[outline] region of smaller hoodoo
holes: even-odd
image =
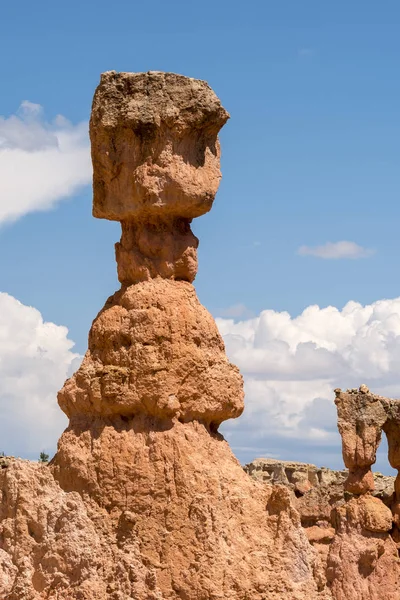
[[[333,541],[328,558],[328,573],[334,598],[338,600],[345,600],[349,598],[375,600],[398,600],[400,596],[399,536],[400,516],[400,497],[399,474],[396,479],[394,494],[391,502],[384,503],[380,498],[374,496],[375,483],[371,467],[375,462],[377,450],[381,440],[382,430],[386,433],[389,449],[389,461],[393,468],[400,470],[400,401],[386,398],[372,394],[366,386],[362,385],[359,389],[343,391],[337,388],[335,402],[338,414],[338,426],[342,439],[343,458],[349,474],[343,486],[347,494],[346,500],[335,512],[336,535]]]

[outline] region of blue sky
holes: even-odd
[[[310,305],[342,307],[351,300],[365,305],[400,296],[397,270],[400,240],[398,235],[399,201],[400,79],[397,72],[400,59],[400,6],[398,2],[290,1],[211,2],[155,1],[151,3],[118,0],[57,3],[44,0],[35,4],[25,1],[2,3],[0,46],[0,70],[3,84],[0,113],[5,119],[17,113],[24,100],[44,107],[40,122],[50,123],[60,113],[74,125],[88,120],[92,96],[102,70],[134,71],[166,70],[209,81],[232,117],[221,133],[223,180],[212,211],[194,222],[194,230],[200,239],[199,272],[195,283],[200,299],[215,316],[248,319],[264,310],[287,311],[294,318]],[[91,218],[91,186],[82,186],[47,210],[23,213],[13,222],[0,223],[0,290],[41,312],[43,319],[68,328],[75,352],[84,353],[91,320],[118,285],[112,245],[119,239],[119,225]],[[331,259],[297,253],[301,246],[313,248],[346,240],[369,252],[367,257]],[[237,438],[237,448],[252,447],[284,456],[287,443],[280,438],[271,446],[265,436],[259,446],[242,441],[252,435],[238,424],[226,433]],[[338,447],[336,438],[325,444],[328,460]],[[321,450],[304,451],[304,459],[318,461]],[[397,379],[378,384],[396,391]],[[236,450],[244,461],[257,451]],[[3,192],[0,205],[13,201]]]

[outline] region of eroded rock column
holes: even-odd
[[[393,402],[388,403],[388,419],[383,428],[386,434],[388,442],[388,457],[390,464],[398,473],[395,482],[395,490],[392,508],[395,529],[394,536],[398,544],[400,544],[400,402]]]
[[[399,402],[371,394],[364,384],[358,389],[343,391],[335,389],[339,431],[342,437],[343,460],[350,471],[344,488],[349,492],[342,505],[337,506],[334,511],[334,518],[336,533],[329,552],[327,564],[327,575],[335,600],[346,600],[350,598],[377,600],[384,598],[390,600],[398,600],[400,580],[400,572],[398,564],[398,549],[393,538],[393,517],[390,507],[372,494],[374,490],[374,482],[371,466],[375,463],[377,449],[381,440],[382,430],[386,431],[395,406]],[[396,437],[394,433],[389,444],[389,453],[392,464],[397,463],[395,450],[390,451]]]
[[[361,386],[359,390],[349,390],[345,392],[335,389],[336,395],[335,402],[338,414],[338,426],[342,439],[342,450],[344,463],[349,470],[349,475],[344,488],[354,494],[363,494],[374,489],[374,481],[371,469],[371,465],[375,463],[377,450],[381,440],[382,428],[387,418],[386,413],[379,398],[370,395],[367,386]]]
[[[94,216],[122,222],[122,238],[115,248],[121,289],[111,296],[90,327],[88,350],[77,373],[66,382],[58,397],[60,406],[71,420],[60,441],[51,469],[64,492],[78,492],[97,527],[104,546],[116,556],[109,568],[89,565],[90,588],[98,584],[99,600],[134,598],[141,600],[245,600],[319,598],[324,583],[316,574],[316,553],[308,542],[287,490],[264,486],[249,479],[217,429],[224,420],[239,416],[243,409],[243,381],[238,369],[228,361],[220,334],[213,319],[199,301],[192,283],[197,271],[197,240],[191,231],[191,220],[210,210],[220,180],[218,132],[229,116],[207,83],[170,73],[107,73],[103,75],[94,97],[90,129],[94,175]]]
[[[112,297],[95,320],[89,335],[89,350],[78,373],[67,382],[59,394],[59,404],[71,420],[86,415],[107,417],[122,416],[131,418],[139,414],[163,419],[198,420],[215,430],[223,420],[239,416],[243,409],[242,379],[237,368],[227,361],[223,342],[212,317],[201,305],[191,284],[197,272],[197,240],[190,228],[190,221],[210,210],[221,178],[218,132],[229,116],[207,83],[171,73],[104,73],[94,96],[90,127],[94,173],[93,213],[95,217],[121,221],[122,239],[115,246],[121,290]]]

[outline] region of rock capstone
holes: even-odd
[[[217,134],[230,116],[206,82],[171,73],[156,72],[140,73],[118,73],[111,71],[103,74],[94,97],[90,122],[93,168],[93,213],[95,217],[121,221],[122,237],[116,248],[119,281],[126,285],[158,277],[193,282],[197,271],[197,239],[191,231],[190,224],[193,218],[201,216],[210,210],[220,182],[220,147]]]

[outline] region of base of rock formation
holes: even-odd
[[[399,544],[394,535],[393,518],[390,508],[393,504],[395,477],[385,476],[380,473],[373,473],[374,491],[360,496],[346,492],[345,485],[349,475],[348,470],[336,471],[324,467],[319,468],[311,464],[260,458],[246,465],[244,469],[251,477],[268,485],[285,486],[291,493],[292,501],[300,515],[302,525],[312,546],[319,552],[319,572],[323,573],[324,583],[337,600],[359,599],[364,600],[400,600]]]
[[[7,457],[0,460],[0,488],[2,492],[0,519],[0,597],[5,600],[79,599],[86,600],[234,599],[316,599],[399,600],[398,544],[392,539],[392,517],[389,507],[393,497],[394,478],[375,473],[376,490],[373,494],[355,496],[343,490],[348,471],[336,471],[296,462],[258,459],[245,467],[246,474],[221,436],[196,423],[184,424],[138,418],[129,420],[122,418],[72,424],[62,436],[56,460],[48,465]]]
[[[323,590],[315,551],[308,541],[288,490],[283,486],[267,486],[248,477],[220,435],[210,433],[205,426],[195,422],[187,424],[151,421],[140,418],[130,420],[100,421],[71,425],[61,438],[59,451],[53,464],[47,466],[14,459],[4,459],[0,473],[0,486],[3,492],[0,526],[1,551],[0,597],[5,600],[73,599],[88,600],[118,600],[132,598],[139,600],[181,599],[194,600],[243,600],[329,598]]]

